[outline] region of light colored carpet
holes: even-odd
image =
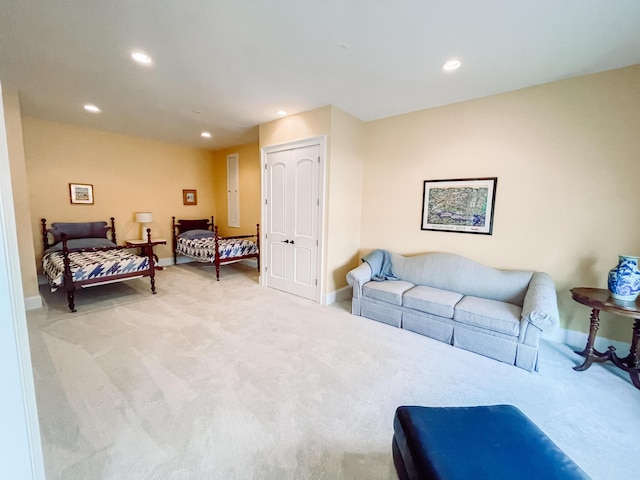
[[[350,314],[346,302],[327,307],[258,285],[255,270],[240,264],[223,267],[221,281],[216,283],[213,268],[194,263],[165,268],[157,276],[158,295],[150,295],[148,280],[138,280],[80,291],[77,296],[78,314],[68,313],[64,294],[41,291],[48,306],[27,314],[47,479],[121,479],[258,479],[262,480],[313,479],[396,479],[391,456],[392,420],[396,406],[411,404],[435,406],[513,404],[521,409],[594,479],[636,479],[640,445],[640,394],[623,371],[599,364],[582,373],[571,370],[582,359],[567,346],[544,341],[540,371],[534,374],[418,335]]]

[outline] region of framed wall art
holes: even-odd
[[[69,183],[70,197],[71,204],[94,204],[93,189],[93,185],[89,184],[85,184]]]
[[[194,189],[184,189],[183,192],[183,204],[186,205],[197,205],[197,191]]]
[[[481,234],[492,235],[494,210],[497,182],[497,177],[490,177],[486,178],[441,180],[424,180],[421,230],[426,230]]]

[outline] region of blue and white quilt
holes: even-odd
[[[185,255],[197,261],[211,263],[215,263],[215,236],[212,234],[177,238],[176,252],[181,255]],[[219,257],[221,261],[249,255],[253,255],[258,253],[258,248],[256,243],[248,239],[219,238]]]
[[[116,250],[88,251],[69,252],[70,266],[74,283],[86,280],[104,278],[104,282],[109,282],[111,277],[118,275],[144,271],[149,269],[148,257],[140,256],[123,249]],[[43,258],[43,269],[53,292],[64,284],[64,258],[62,252],[51,252],[45,254]]]

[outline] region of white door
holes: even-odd
[[[266,253],[266,285],[275,288],[317,301],[318,283],[318,223],[320,203],[319,198],[320,144],[313,145],[266,153]]]

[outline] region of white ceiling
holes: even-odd
[[[640,0],[1,0],[0,5],[0,80],[4,86],[20,90],[23,114],[97,129],[212,149],[257,141],[257,125],[276,118],[275,111],[282,108],[292,114],[332,104],[366,122],[376,119],[572,77],[640,63]],[[130,60],[132,50],[141,48],[155,59],[152,67],[141,67]],[[454,73],[444,73],[441,65],[454,56],[462,61],[462,67]],[[104,111],[100,115],[85,113],[84,103],[94,103]],[[209,141],[198,136],[205,129],[214,135]]]

